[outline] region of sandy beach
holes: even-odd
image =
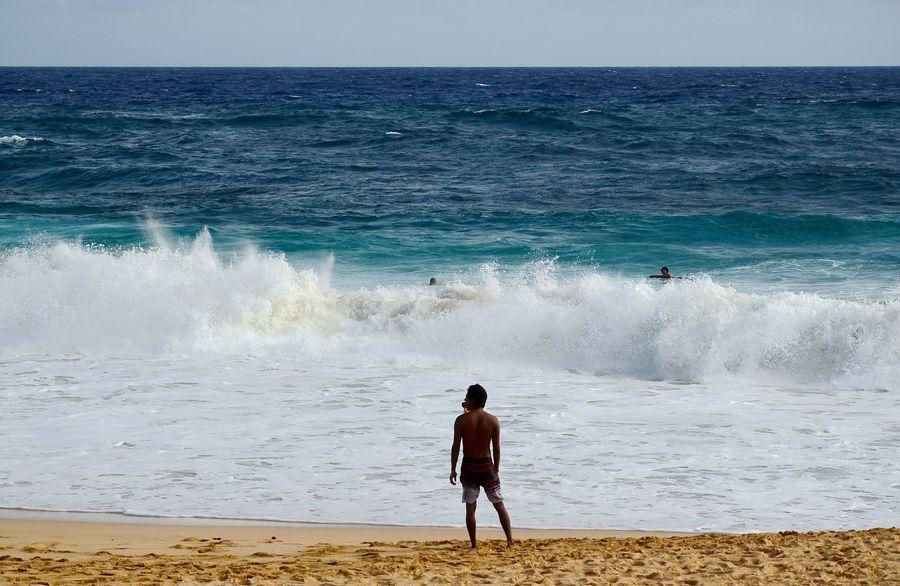
[[[688,584],[775,583],[782,584],[834,583],[855,584],[900,584],[900,529],[856,531],[731,535],[684,535],[660,533],[547,530],[518,531],[516,547],[507,549],[497,529],[482,530],[479,550],[470,551],[462,528],[272,524],[187,524],[182,520],[162,523],[138,519],[119,522],[31,519],[0,519],[0,582],[14,584],[140,583],[145,584],[211,583],[216,584],[317,584],[470,583],[637,584],[665,582]]]

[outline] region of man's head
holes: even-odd
[[[669,275],[669,271],[668,267],[664,266],[661,269],[661,274],[665,276],[667,276]]]
[[[433,278],[430,278],[429,285],[433,286],[436,285],[437,285],[437,280],[435,277],[431,277]]]
[[[463,404],[466,409],[471,410],[485,407],[487,396],[487,391],[479,384],[474,384],[468,387],[464,404]]]

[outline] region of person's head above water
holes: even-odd
[[[649,278],[654,279],[661,279],[665,281],[676,279],[682,279],[683,277],[676,276],[671,274],[667,266],[663,266],[660,270],[660,274],[650,275]]]
[[[437,280],[435,277],[431,277],[433,278],[430,278],[429,285],[432,286],[437,285]]]
[[[466,397],[462,407],[471,410],[485,407],[487,397],[487,391],[479,384],[474,384],[468,387]]]

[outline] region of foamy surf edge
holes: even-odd
[[[258,517],[166,515],[120,511],[96,511],[11,507],[0,507],[0,520],[27,521],[65,521],[99,523],[194,526],[294,527],[301,528],[353,528],[446,529],[456,530],[464,528],[464,525],[367,523],[312,521]],[[695,531],[659,531],[651,529],[611,528],[597,528],[593,529],[561,527],[529,526],[517,526],[516,529],[522,531],[549,531],[647,533],[651,534],[658,533],[699,534]],[[496,529],[499,525],[488,523],[479,523],[482,527]],[[730,534],[716,530],[716,534]]]

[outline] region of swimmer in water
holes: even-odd
[[[674,279],[680,279],[683,277],[677,277],[671,274],[667,266],[663,266],[660,271],[660,274],[656,275],[651,275],[647,278],[661,279],[665,280]]]
[[[431,277],[429,282],[429,286],[436,286],[438,283],[437,279],[435,277]]]

